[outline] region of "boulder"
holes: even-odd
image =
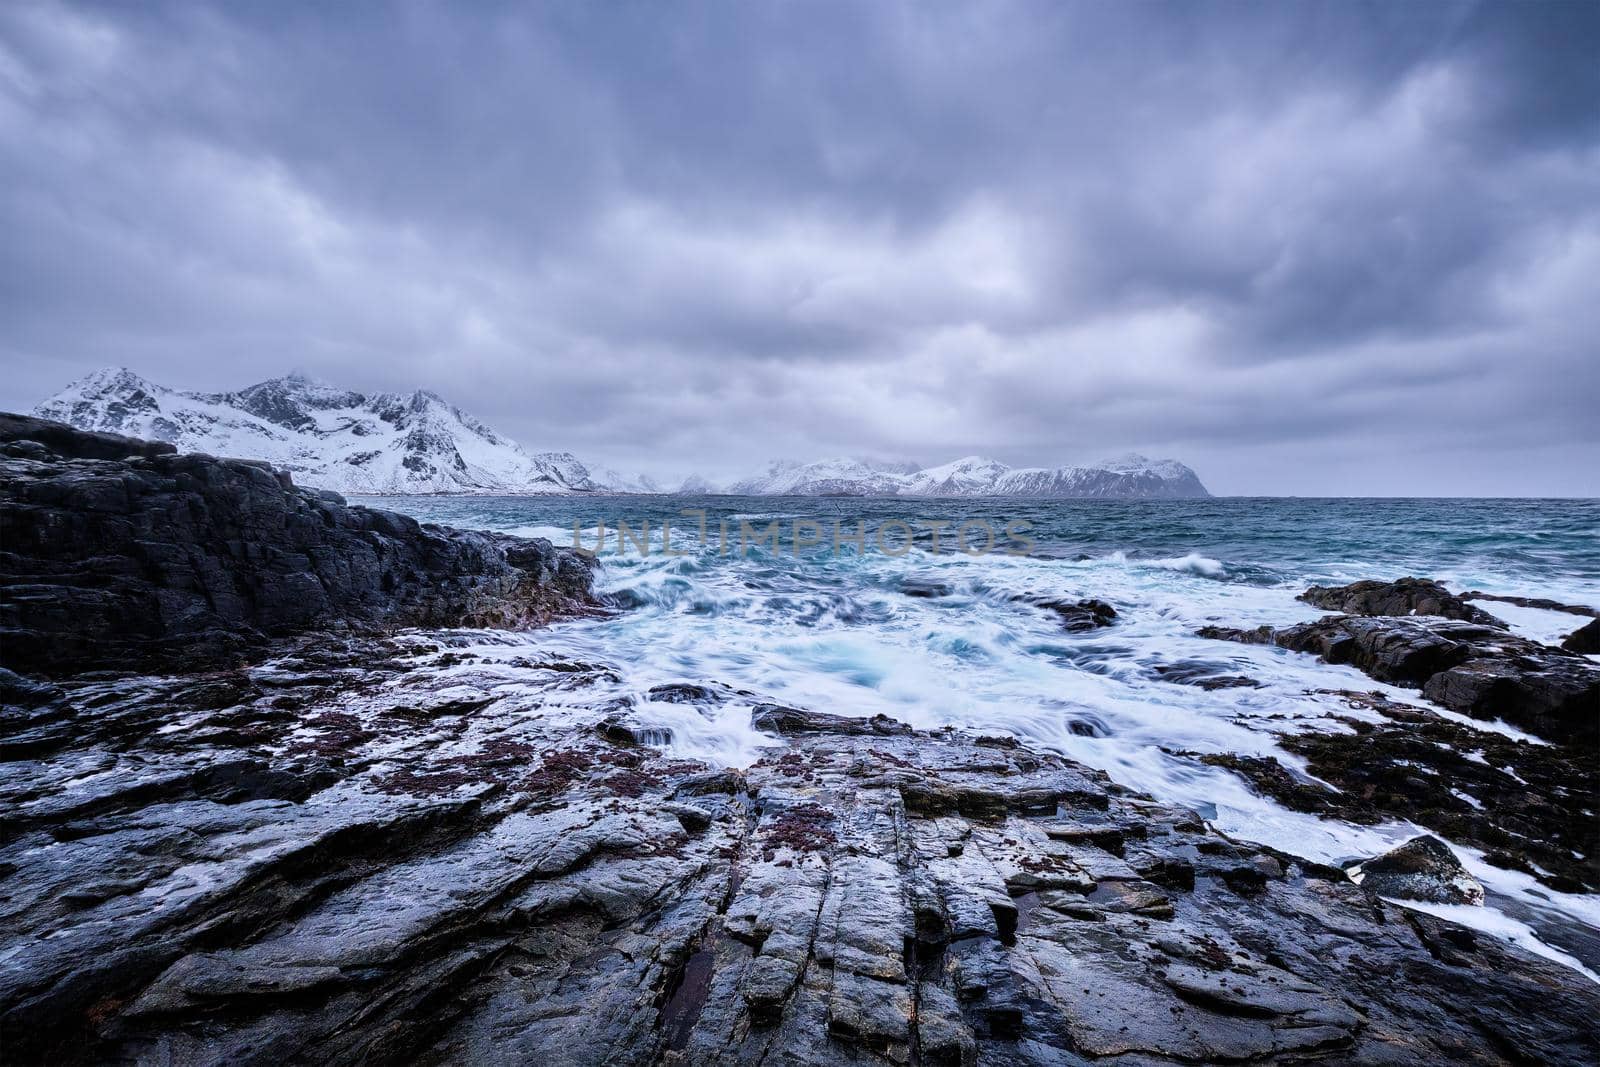
[[[756,729],[786,736],[814,733],[831,733],[849,735],[889,735],[910,733],[910,727],[879,713],[868,718],[851,717],[817,712],[770,703],[758,703],[752,710],[751,723]]]
[[[1430,621],[1338,615],[1275,630],[1272,643],[1291,650],[1315,654],[1328,663],[1352,665],[1377,680],[1401,685],[1420,686],[1438,673],[1472,658],[1474,646],[1486,641],[1497,641],[1505,636],[1503,631],[1469,623],[1435,625]]]
[[[1365,580],[1338,587],[1311,587],[1298,598],[1325,610],[1368,616],[1399,616],[1428,615],[1473,622],[1500,625],[1499,620],[1450,592],[1437,582],[1426,578],[1405,577],[1392,581]]]
[[[1436,837],[1421,835],[1382,855],[1347,868],[1347,874],[1368,892],[1376,896],[1423,901],[1432,903],[1482,905],[1485,892],[1481,884],[1465,870],[1451,849]]]
[[[1600,619],[1596,619],[1568,635],[1563,641],[1561,647],[1566,650],[1585,655],[1600,654]]]
[[[910,576],[901,581],[900,590],[904,595],[912,598],[933,599],[949,596],[952,590],[948,583],[932,578]]]

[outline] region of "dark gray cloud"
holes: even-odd
[[[1137,448],[1188,458],[1218,492],[1600,494],[1600,63],[1600,5],[1556,3],[1432,4],[769,3],[552,5],[10,4],[0,11],[0,295],[1,406],[26,407],[90,368],[121,363],[171,385],[224,389],[298,367],[356,389],[431,387],[528,444],[658,473],[734,473],[771,457],[873,452],[940,461],[971,450],[1044,465]]]

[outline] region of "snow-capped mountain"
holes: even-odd
[[[354,494],[465,493],[567,493],[611,490],[569,452],[530,453],[431,392],[364,394],[338,389],[296,373],[228,393],[183,392],[154,384],[123,368],[108,368],[88,375],[36,407],[35,414],[84,428],[166,441],[185,451],[265,460],[290,471],[299,484]]]
[[[693,474],[684,479],[675,492],[681,495],[709,495],[723,492],[716,484],[697,474]]]
[[[808,463],[776,462],[762,475],[732,483],[725,491],[735,495],[895,495],[901,491],[907,477],[917,468],[912,464],[889,463],[861,458],[838,458]]]
[[[655,479],[644,473],[624,474],[608,467],[590,467],[589,472],[590,478],[598,485],[610,492],[629,494],[660,494],[666,492]]]
[[[944,495],[988,495],[997,480],[1011,469],[1004,464],[982,457],[970,456],[942,465],[915,472],[902,491],[909,494],[929,496]]]
[[[1104,461],[1089,467],[1068,466],[1052,469],[1013,469],[998,477],[993,491],[995,495],[1088,498],[1202,498],[1210,495],[1191,468],[1174,460],[1151,461],[1134,456],[1116,461]]]
[[[1175,460],[1150,460],[1138,455],[1130,455],[1087,466],[1065,466],[1057,468],[1013,468],[992,459],[972,455],[937,467],[908,470],[855,459],[834,459],[805,464],[774,463],[764,475],[734,483],[727,492],[750,495],[871,495],[989,497],[998,496],[1141,499],[1148,498],[1193,498],[1210,496],[1192,469]]]

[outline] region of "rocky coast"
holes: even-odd
[[[485,627],[523,628],[609,609],[591,593],[592,560],[547,542],[433,527],[300,488],[270,468],[11,416],[0,418],[0,786],[5,834],[0,841],[0,1046],[6,1062],[918,1064],[1595,1062],[1600,987],[1579,973],[1395,900],[1474,904],[1483,894],[1445,845],[1426,837],[1347,869],[1226,837],[1193,812],[1122,787],[1104,773],[1000,737],[760,700],[708,678],[688,678],[649,697],[707,709],[754,698],[753,725],[772,741],[748,767],[722,767],[668,756],[605,660],[525,659],[515,688],[474,651]],[[1336,614],[1288,631],[1213,634],[1308,651],[1418,689],[1445,708],[1520,724],[1547,744],[1503,736],[1503,748],[1436,711],[1350,691],[1383,725],[1295,739],[1323,785],[1259,759],[1232,768],[1289,807],[1412,819],[1452,842],[1477,842],[1563,889],[1594,891],[1594,661],[1512,636],[1474,606],[1410,588],[1307,593]],[[1107,604],[1037,602],[1070,628],[1115,625]]]
[[[58,676],[99,669],[200,668],[237,663],[277,637],[313,630],[373,631],[405,627],[535,625],[589,606],[590,560],[545,542],[423,525],[400,513],[348,506],[338,493],[296,487],[288,475],[263,462],[178,453],[172,445],[80,430],[46,420],[0,413],[0,474],[5,486],[0,531],[0,628],[7,667]]]
[[[1352,709],[1375,713],[1381,721],[1344,717],[1348,732],[1317,730],[1282,737],[1281,748],[1305,759],[1308,777],[1290,775],[1277,759],[1208,755],[1201,759],[1237,771],[1262,791],[1295,810],[1333,814],[1357,823],[1401,817],[1482,849],[1488,863],[1530,874],[1553,890],[1600,893],[1600,664],[1566,646],[1546,645],[1512,633],[1500,620],[1427,579],[1403,578],[1393,582],[1366,581],[1335,588],[1312,587],[1300,599],[1340,613],[1282,629],[1204,628],[1202,636],[1240,642],[1271,644],[1355,667],[1377,681],[1415,689],[1438,705],[1473,719],[1499,720],[1527,730],[1529,738],[1475,729],[1430,709],[1394,700],[1381,692],[1329,691]],[[1555,604],[1555,609],[1582,616],[1587,609]]]

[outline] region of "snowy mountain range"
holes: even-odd
[[[746,495],[822,495],[986,497],[993,496],[1141,499],[1204,498],[1210,495],[1191,468],[1174,460],[1150,460],[1136,453],[1088,466],[1066,466],[1055,468],[1014,468],[993,459],[971,456],[924,470],[908,464],[879,464],[869,460],[845,458],[804,464],[774,463],[765,474],[729,485],[727,493]]]
[[[732,483],[723,491],[735,495],[897,495],[905,484],[905,479],[918,471],[916,464],[898,464],[859,458],[840,458],[803,464],[791,462],[774,462],[764,474]]]
[[[669,491],[649,477],[587,467],[568,452],[531,453],[431,392],[360,394],[293,373],[226,394],[182,391],[154,384],[121,367],[92,372],[36,407],[35,414],[84,428],[170,442],[183,451],[266,460],[291,472],[299,484],[354,494],[467,493],[657,493],[763,495],[1175,498],[1210,496],[1193,471],[1182,463],[1131,455],[1085,467],[1013,468],[992,459],[969,457],[936,467],[866,458],[844,458],[805,463],[774,463],[765,473],[721,488],[696,475]]]
[[[590,467],[589,472],[591,480],[603,491],[615,493],[648,495],[669,492],[657,480],[646,474],[626,474],[607,467]]]
[[[183,451],[266,460],[291,472],[299,484],[356,494],[485,493],[529,494],[622,491],[597,479],[575,456],[565,452],[530,453],[431,392],[359,394],[293,374],[227,393],[185,392],[154,384],[125,369],[109,368],[92,373],[39,405],[34,414],[85,428],[171,442]]]

